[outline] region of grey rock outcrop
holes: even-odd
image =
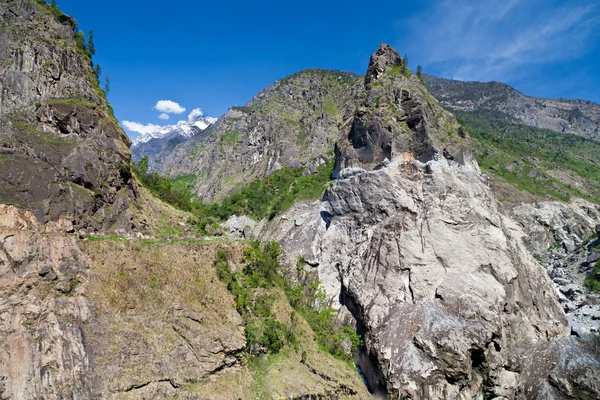
[[[542,202],[531,204],[524,203],[511,209],[514,218],[522,224],[527,233],[526,244],[545,266],[557,289],[561,303],[567,316],[572,334],[582,338],[600,331],[598,320],[600,313],[600,304],[595,300],[595,295],[589,292],[583,285],[584,280],[593,273],[593,267],[600,256],[592,250],[599,244],[595,232],[595,227],[600,217],[600,206],[581,199],[574,199],[570,203],[552,202]]]
[[[386,89],[381,93],[379,102],[363,103],[366,112],[357,109],[353,124],[368,119],[370,128],[419,115],[420,123],[399,132],[400,139],[389,130],[382,135],[379,128],[364,129],[360,144],[353,140],[353,135],[342,136],[337,143],[336,161],[345,167],[362,168],[363,173],[343,175],[329,185],[321,203],[299,205],[274,220],[264,233],[264,237],[279,239],[292,260],[300,254],[312,265],[329,296],[353,313],[365,344],[358,361],[373,390],[394,398],[433,399],[490,397],[499,399],[534,398],[530,387],[542,385],[546,377],[538,374],[528,360],[551,355],[567,365],[597,366],[590,356],[565,350],[556,340],[569,336],[569,329],[557,293],[548,275],[526,246],[527,234],[515,220],[501,212],[486,179],[471,155],[468,140],[419,85],[418,80],[395,73],[397,65],[391,63],[371,79],[367,76],[366,99],[381,83]],[[592,376],[580,381],[574,369],[556,369],[555,375],[572,388],[596,395]],[[397,86],[419,101],[402,114],[396,113],[403,102],[388,104]],[[373,142],[378,150],[387,134],[392,153],[371,152],[375,157],[361,157],[360,151]],[[438,114],[451,123],[435,123]],[[586,398],[573,389],[573,398]],[[298,216],[304,221],[300,225],[293,223]]]
[[[66,296],[54,290],[58,278],[67,278],[63,283],[70,285],[70,280],[82,277],[86,266],[83,255],[74,239],[64,235],[55,224],[41,225],[31,213],[10,206],[0,205],[0,334],[4,349],[0,354],[0,392],[0,399],[64,398],[65,393],[70,393],[70,398],[80,399],[91,398],[91,372],[84,334],[81,328],[91,316],[89,304],[76,287],[73,294]],[[39,271],[48,271],[42,279]]]

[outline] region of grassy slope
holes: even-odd
[[[173,307],[187,309],[202,317],[206,329],[235,330],[235,299],[218,278],[213,261],[219,248],[227,248],[230,255],[230,265],[235,271],[243,267],[242,252],[248,245],[244,242],[174,242],[133,240],[115,237],[83,242],[90,263],[90,273],[83,283],[90,299],[96,306],[95,317],[103,336],[88,334],[88,340],[104,350],[97,360],[106,364],[106,369],[99,372],[110,372],[117,365],[121,365],[120,376],[105,375],[105,383],[113,386],[125,381],[150,381],[162,378],[155,363],[148,363],[142,368],[135,363],[128,365],[118,361],[131,345],[126,339],[133,334],[154,349],[153,359],[157,362],[170,359],[185,343],[170,329]],[[357,373],[346,362],[336,359],[320,349],[314,333],[306,321],[293,310],[281,288],[273,287],[266,291],[273,299],[273,317],[287,327],[292,326],[297,342],[293,345],[286,343],[277,354],[258,356],[242,355],[242,363],[235,368],[228,368],[206,380],[190,375],[189,382],[178,389],[194,398],[228,399],[233,398],[271,399],[334,393],[340,394],[340,398],[370,398]],[[120,398],[135,398],[136,394],[123,393]],[[348,389],[346,394],[339,392]]]
[[[517,123],[508,116],[500,112],[480,111],[470,113],[453,111],[472,137],[477,159],[480,167],[498,181],[509,184],[522,191],[526,191],[538,199],[551,198],[568,201],[571,196],[580,197],[596,203],[600,202],[600,143],[588,140],[575,135],[556,132],[550,130],[534,128]],[[515,199],[505,197],[499,199],[509,202]]]

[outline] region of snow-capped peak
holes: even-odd
[[[172,133],[176,133],[187,138],[191,137],[202,131],[217,121],[217,118],[202,115],[194,116],[190,113],[190,118],[178,122],[174,125],[170,125],[159,127],[150,132],[141,133],[132,143],[132,147],[149,141],[156,138],[162,138]]]

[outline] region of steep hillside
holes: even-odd
[[[453,110],[459,120],[473,138],[476,157],[480,166],[492,177],[491,182],[500,200],[509,204],[517,204],[522,201],[557,199],[567,201],[572,198],[582,198],[598,204],[600,197],[600,144],[595,141],[583,138],[579,135],[557,132],[547,129],[529,127],[499,111],[477,111],[467,112]]]
[[[434,97],[445,107],[461,111],[498,111],[504,113],[526,125],[538,128],[544,128],[559,132],[576,134],[589,139],[600,141],[600,105],[589,101],[579,100],[545,99],[530,97],[523,94],[508,85],[497,82],[463,82],[425,75],[425,85]]]
[[[250,342],[247,311],[240,315],[240,301],[221,279],[223,271],[215,268],[217,253],[227,250],[225,269],[235,272],[244,269],[243,252],[249,245],[235,241],[206,242],[198,241],[133,240],[120,237],[96,238],[80,241],[56,231],[51,232],[30,213],[11,206],[0,205],[0,336],[4,347],[0,355],[0,399],[97,399],[184,398],[188,399],[321,398],[369,399],[367,389],[354,369],[321,349],[309,324],[291,308],[280,288],[256,289],[246,306],[278,329]],[[280,344],[276,352],[265,349],[276,341]],[[249,343],[254,343],[256,354],[249,351]]]
[[[247,106],[232,108],[212,126],[200,134],[180,144],[169,152],[160,156],[163,164],[150,167],[170,177],[191,174],[198,176],[194,187],[205,202],[221,198],[239,185],[248,183],[253,179],[266,176],[282,167],[300,167],[311,173],[328,159],[335,141],[353,112],[362,87],[358,78],[353,74],[338,71],[318,70],[307,70],[280,80],[257,95]]]
[[[65,220],[79,228],[94,230],[100,229],[129,230],[131,226],[127,213],[132,193],[130,185],[131,174],[128,166],[130,161],[129,140],[116,121],[103,91],[99,88],[89,52],[85,48],[82,33],[77,31],[75,20],[61,13],[58,8],[41,5],[36,1],[18,1],[2,0],[0,4],[0,163],[0,202],[28,206],[41,221]]]

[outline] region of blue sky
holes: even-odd
[[[177,0],[172,2],[141,0],[106,0],[100,1],[56,0],[63,11],[74,16],[84,31],[93,30],[97,52],[94,60],[111,80],[110,100],[120,121],[138,122],[138,132],[150,129],[151,125],[171,124],[187,118],[190,112],[200,107],[206,115],[218,117],[233,105],[242,105],[265,86],[280,78],[303,69],[317,67],[365,72],[371,54],[381,42],[391,43],[401,54],[407,54],[413,71],[419,63],[426,73],[454,79],[505,82],[530,95],[540,97],[580,98],[600,103],[600,2],[596,0],[518,0],[386,1],[332,1],[274,2]],[[125,129],[132,138],[138,133]]]

